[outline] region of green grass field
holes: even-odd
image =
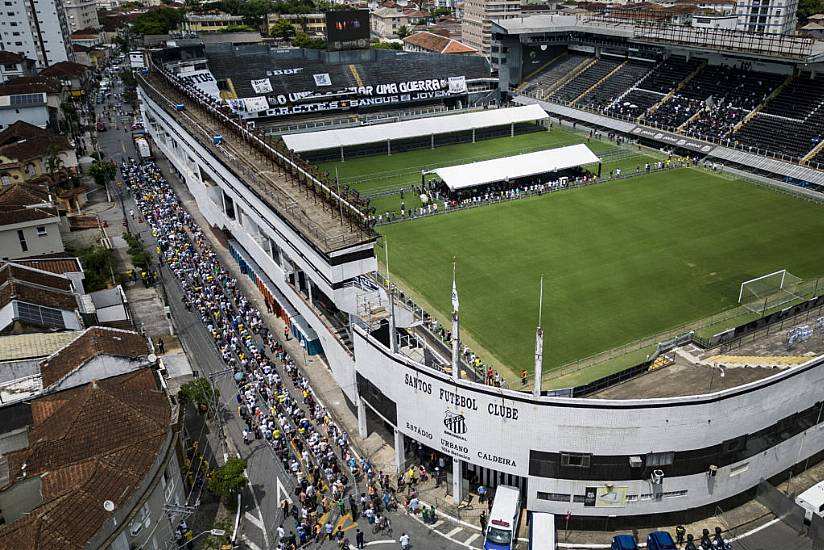
[[[532,366],[539,279],[544,273],[545,370],[736,306],[740,282],[784,267],[803,279],[824,275],[824,253],[815,243],[824,230],[824,208],[741,181],[718,177],[700,170],[686,168],[477,209],[379,227],[390,246],[392,274],[443,322],[449,318],[452,260],[456,258],[463,330],[467,342],[493,363],[516,372]],[[421,160],[433,158],[431,150]]]
[[[376,208],[377,213],[400,210],[401,202],[399,189],[419,184],[421,180],[421,170],[466,163],[587,142],[586,135],[557,127],[549,131],[479,141],[475,143],[465,143],[380,156],[358,157],[342,162],[320,163],[319,167],[334,176],[336,171],[341,182],[349,184],[368,197],[378,193],[386,193],[372,198],[370,204]],[[627,171],[632,170],[635,166],[653,160],[650,156],[633,154],[628,158],[618,158],[604,163],[603,171],[608,172],[616,167]],[[591,140],[588,145],[595,153],[606,153],[618,149],[615,145],[607,141]],[[403,201],[407,209],[420,206],[419,200],[415,194],[406,192]]]

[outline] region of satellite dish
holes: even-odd
[[[156,355],[152,353],[153,354],[149,354],[147,358],[150,363],[153,363],[157,361],[157,357]]]
[[[116,507],[114,502],[110,500],[105,500],[103,504],[104,510],[105,510],[110,513],[114,512]]]

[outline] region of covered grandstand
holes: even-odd
[[[584,143],[570,146],[460,165],[438,168],[429,172],[436,174],[451,191],[478,187],[505,181],[516,181],[523,178],[558,172],[601,162],[600,158],[596,155]]]
[[[382,124],[287,135],[282,136],[287,148],[312,161],[338,159],[342,160],[351,156],[398,152],[407,150],[434,147],[451,143],[467,142],[545,129],[540,123],[550,117],[538,104],[516,107],[476,111]]]
[[[356,113],[370,110],[405,109],[411,106],[440,104],[452,108],[494,102],[497,97],[497,79],[490,76],[490,66],[486,60],[477,56],[455,56],[376,49],[334,52],[297,48],[276,49],[263,44],[205,44],[195,41],[182,41],[177,47],[167,48],[155,54],[155,59],[175,74],[214,96],[218,94],[241,118],[261,122],[289,117],[315,118],[328,116],[341,112]]]

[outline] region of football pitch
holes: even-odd
[[[378,214],[389,211],[399,212],[402,201],[407,209],[417,207],[421,205],[416,194],[407,192],[402,199],[398,190],[420,184],[422,170],[430,170],[434,168],[468,163],[586,142],[597,155],[607,155],[603,166],[604,174],[615,168],[622,168],[625,172],[654,159],[650,156],[620,148],[608,141],[594,139],[588,141],[585,135],[568,129],[555,127],[549,131],[537,132],[506,137],[443,146],[432,149],[422,149],[387,155],[357,157],[341,162],[320,163],[319,167],[333,177],[337,174],[341,184],[348,184],[370,199],[370,205],[375,207]]]
[[[724,176],[719,177],[698,169],[682,168],[538,197],[378,227],[389,244],[391,274],[442,322],[449,321],[452,265],[456,260],[462,329],[468,343],[497,368],[532,371],[539,282],[544,275],[543,325],[545,333],[544,372],[587,356],[736,307],[740,282],[784,268],[805,279],[824,275],[824,251],[816,243],[824,231],[824,207]]]

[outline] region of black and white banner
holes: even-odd
[[[271,93],[273,90],[271,83],[268,78],[257,80],[251,80],[251,85],[255,92],[259,94],[267,93]]]
[[[461,94],[467,92],[466,80],[465,76],[459,76],[455,77],[448,77],[448,89],[450,94]]]

